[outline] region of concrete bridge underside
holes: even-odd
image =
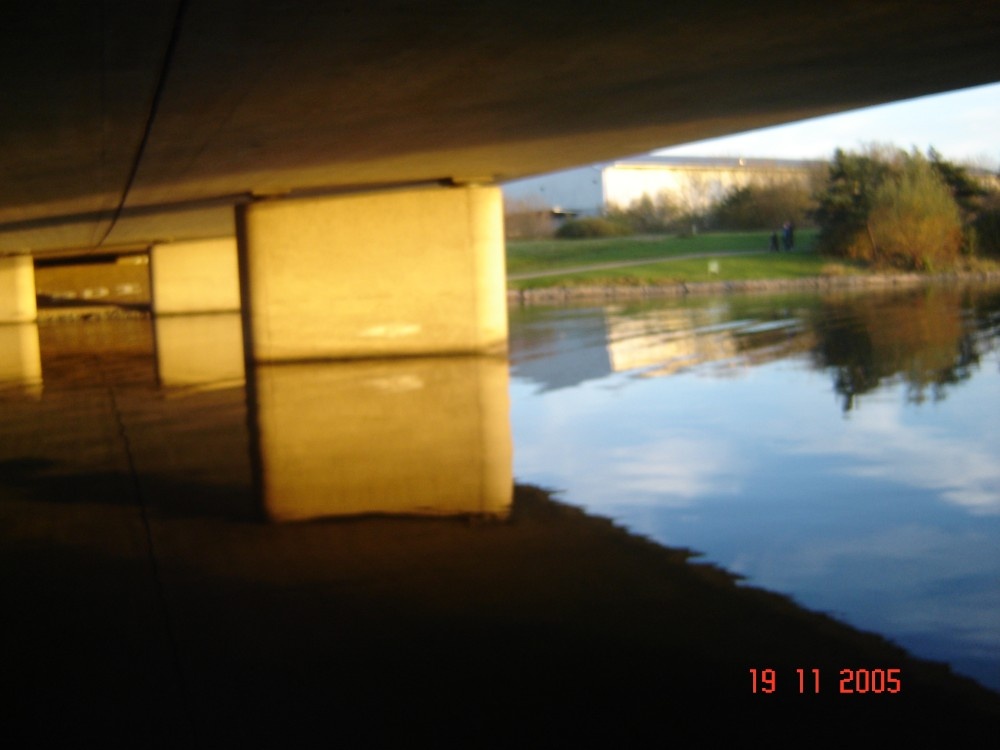
[[[782,0],[589,4],[516,0],[333,3],[317,0],[282,3],[248,0],[79,3],[6,2],[0,16],[0,62],[4,70],[0,119],[0,311],[6,320],[30,320],[35,312],[24,257],[153,248],[153,275],[163,312],[183,310],[200,284],[226,292],[194,307],[243,305],[252,357],[259,360],[490,350],[504,345],[501,207],[496,182],[662,146],[898,99],[1000,80],[1000,4],[971,1],[935,3],[870,0],[804,6]],[[185,254],[205,269],[230,267],[238,244],[241,283],[197,280]]]

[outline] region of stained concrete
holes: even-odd
[[[150,273],[153,310],[159,315],[228,312],[239,311],[241,304],[236,242],[234,236],[204,240],[156,244],[150,250]]]
[[[0,257],[0,324],[11,323],[27,323],[35,321],[37,317],[34,271],[32,258],[28,254],[10,257]]]
[[[248,358],[257,362],[505,352],[507,335],[502,198],[499,187],[432,187],[297,200],[286,199],[259,201],[239,208],[238,237],[243,289],[243,312],[246,319]]]

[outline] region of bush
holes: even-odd
[[[931,270],[953,265],[958,259],[962,243],[962,223],[958,207],[947,185],[925,159],[916,154],[905,158],[896,172],[883,181],[873,193],[864,233],[859,231],[850,247],[849,256],[878,264],[912,269]]]
[[[850,254],[850,249],[859,235],[867,231],[866,224],[875,190],[881,185],[891,170],[890,159],[895,158],[897,151],[888,156],[884,149],[870,148],[867,152],[860,154],[850,153],[837,149],[830,165],[827,180],[817,199],[817,208],[813,216],[820,229],[818,248],[825,254],[844,257]]]
[[[553,236],[554,222],[551,210],[539,201],[528,200],[505,201],[505,215],[504,219],[505,237],[509,239],[529,239],[545,238]]]
[[[737,230],[774,229],[783,225],[784,221],[791,221],[798,226],[806,224],[814,206],[810,191],[803,185],[795,183],[776,183],[732,188],[713,211],[713,223],[717,228]]]
[[[630,229],[620,223],[599,217],[589,217],[580,219],[570,220],[565,223],[556,231],[555,236],[562,239],[571,239],[592,238],[624,236],[632,233]]]
[[[862,154],[847,154],[838,150],[832,163],[826,188],[820,196],[815,216],[821,228],[820,249],[826,253],[865,261],[877,265],[929,270],[952,266],[958,259],[963,241],[962,216],[951,186],[941,168],[942,161],[930,162],[918,153],[907,153],[897,149],[873,148]]]
[[[646,194],[632,203],[626,208],[614,207],[608,210],[606,216],[612,222],[628,227],[633,233],[646,234],[656,234],[674,231],[680,218],[681,211],[667,193],[660,193],[655,199]]]

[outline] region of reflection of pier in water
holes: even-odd
[[[512,481],[507,361],[488,357],[438,357],[308,363],[255,366],[250,377],[249,403],[259,498],[266,516],[274,520],[302,520],[317,517],[379,513],[426,515],[507,515],[511,501]],[[157,317],[156,321],[157,355],[160,380],[165,385],[223,387],[243,380],[242,334],[238,314]]]
[[[507,360],[491,357],[436,357],[255,366],[246,396],[240,315],[235,313],[44,324],[41,351],[37,324],[0,326],[1,381],[10,392],[9,413],[23,413],[26,426],[34,419],[63,424],[69,434],[78,428],[75,409],[90,400],[88,421],[119,420],[140,485],[147,485],[147,495],[168,512],[178,501],[161,487],[163,477],[197,479],[210,488],[234,484],[243,488],[240,501],[228,490],[221,505],[204,492],[203,513],[222,506],[224,515],[293,520],[342,515],[383,514],[505,516],[509,511],[513,484]],[[79,464],[71,434],[36,459],[59,466]],[[18,404],[23,389],[37,396],[46,394],[32,416],[29,404]],[[95,433],[86,439],[92,444],[114,439]],[[94,450],[81,451],[93,464]],[[100,469],[100,460],[86,470]]]
[[[380,513],[445,515],[464,514],[504,516],[509,512],[513,482],[506,360],[486,357],[466,357],[272,365],[255,367],[252,386],[263,503],[269,517],[278,520],[298,520],[323,516]]]
[[[21,388],[28,392],[39,393],[42,380],[42,372],[38,328],[37,323],[0,324],[0,388]]]

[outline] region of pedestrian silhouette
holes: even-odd
[[[782,229],[784,249],[789,252],[793,250],[794,244],[794,224],[790,221],[786,221],[784,224]]]

